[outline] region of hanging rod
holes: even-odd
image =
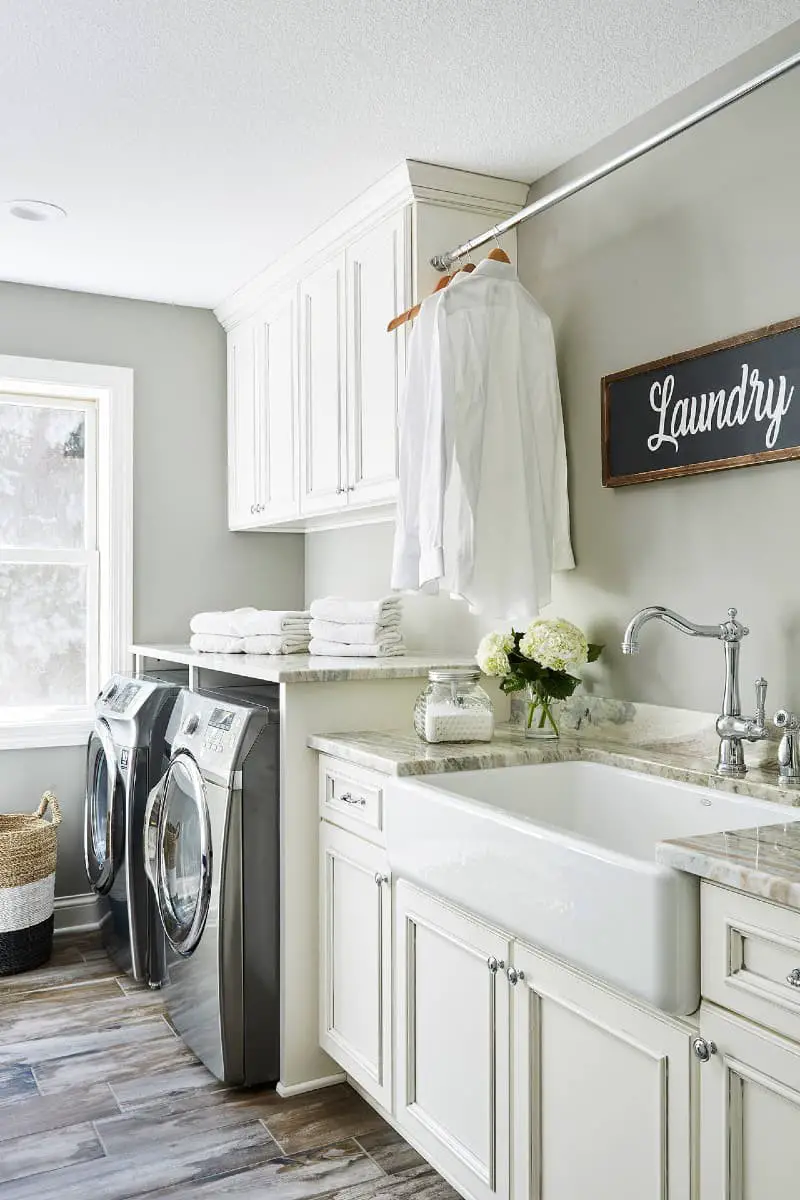
[[[433,256],[429,261],[435,269],[443,272],[455,262],[534,216],[545,211],[661,145],[800,65],[800,51],[704,106],[604,164],[547,194],[487,231],[444,253]]]

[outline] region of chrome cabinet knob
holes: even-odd
[[[699,1036],[692,1040],[692,1049],[697,1059],[703,1063],[708,1062],[712,1056],[717,1053],[717,1048],[713,1041],[709,1041]]]
[[[255,513],[255,505],[251,503],[250,508],[251,515]]]
[[[389,877],[386,875],[376,871],[374,878],[375,884],[379,887],[389,882]]]
[[[503,970],[505,967],[505,963],[503,960],[499,960],[494,956],[489,956],[487,960],[487,965],[490,972],[496,974],[498,970]]]
[[[506,971],[506,975],[509,983],[514,986],[519,982],[521,982],[525,980],[524,970],[518,970],[512,966],[509,966]]]
[[[800,988],[800,968],[795,968],[787,975],[786,980],[789,985],[796,988]]]

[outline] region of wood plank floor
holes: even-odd
[[[293,1200],[341,1197],[346,1200],[459,1200],[454,1191],[346,1084],[282,1101],[271,1089],[239,1090],[222,1087],[175,1035],[164,1015],[162,997],[119,976],[95,937],[57,938],[52,960],[45,968],[0,980],[0,1199],[8,1200],[125,1200],[133,1198],[184,1200],[228,1196]]]

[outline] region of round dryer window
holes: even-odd
[[[122,858],[125,814],[123,789],[118,775],[114,744],[105,722],[99,721],[89,739],[87,762],[85,829],[85,856],[87,873],[92,886],[99,893],[109,892]]]
[[[158,902],[163,924],[170,943],[182,954],[190,954],[201,937],[208,912],[211,889],[211,838],[210,821],[203,781],[194,759],[181,753],[173,759],[165,777],[158,836]]]

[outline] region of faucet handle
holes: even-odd
[[[764,677],[759,677],[755,682],[756,708],[756,722],[763,726],[765,722],[766,695],[768,686],[768,682]]]
[[[774,714],[773,721],[775,727],[787,733],[795,732],[800,730],[800,719],[793,713],[785,709],[780,709]]]

